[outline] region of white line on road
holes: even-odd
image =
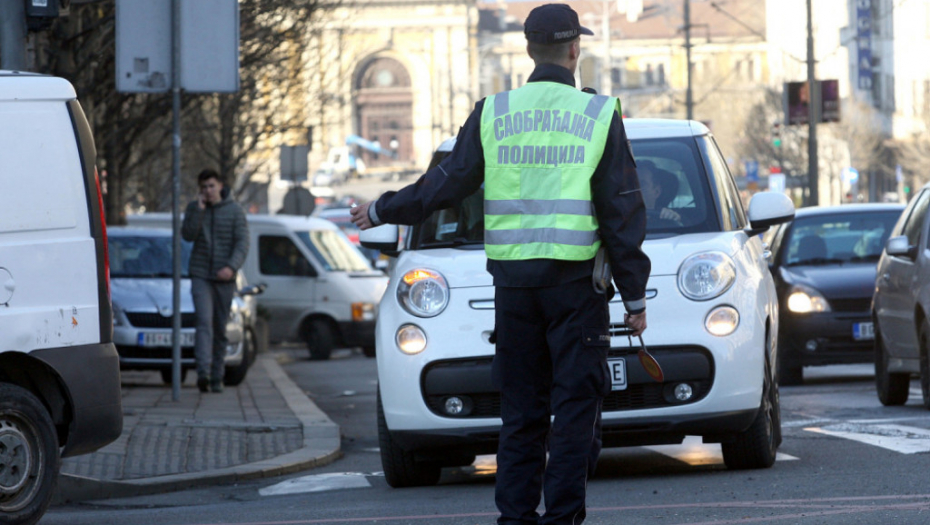
[[[328,473],[322,474],[305,476],[288,480],[259,490],[260,496],[275,496],[304,493],[329,491],[330,490],[360,488],[367,488],[372,487],[365,476],[373,474],[359,473]]]
[[[847,439],[883,448],[904,454],[912,454],[926,452],[930,452],[930,430],[921,428],[892,424],[860,424],[846,423],[821,427],[810,427],[803,430]]]

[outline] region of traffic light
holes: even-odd
[[[781,135],[781,123],[775,122],[772,127],[772,143],[775,148],[780,148],[782,144]]]

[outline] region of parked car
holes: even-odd
[[[712,135],[703,124],[687,121],[626,119],[625,124],[637,162],[649,161],[678,178],[678,191],[668,204],[680,217],[680,222],[649,216],[645,249],[653,263],[646,296],[650,323],[643,339],[664,370],[664,382],[653,381],[636,357],[638,346],[629,339],[620,295],[611,300],[611,346],[609,353],[613,391],[603,400],[603,443],[605,447],[680,443],[686,435],[701,435],[706,442],[721,442],[725,464],[732,469],[771,467],[781,438],[778,392],[774,369],[778,329],[777,299],[759,235],[771,225],[791,220],[795,208],[783,193],[760,193],[752,198],[747,218],[736,187]],[[495,453],[500,425],[499,393],[492,386],[490,369],[495,347],[488,339],[494,328],[494,291],[483,248],[483,194],[480,190],[456,208],[437,211],[426,222],[411,229],[403,250],[397,252],[398,227],[389,224],[361,232],[362,243],[398,256],[381,306],[376,336],[379,384],[377,406],[381,458],[387,482],[394,487],[436,483],[442,467],[471,464],[476,454]],[[455,140],[450,138],[435,153],[432,166],[451,151]]]
[[[930,238],[928,234],[928,210],[930,206],[930,185],[926,185],[909,203],[892,230],[884,251],[878,263],[877,276],[872,306],[875,333],[874,348],[876,391],[883,405],[902,405],[908,400],[911,374],[919,374],[924,406],[930,409],[930,316]]]
[[[770,268],[774,278],[781,311],[778,358],[778,376],[781,385],[795,385],[803,382],[803,366],[855,363],[873,362],[873,325],[870,306],[875,287],[876,266],[883,247],[905,206],[896,204],[849,204],[840,206],[802,208],[797,211],[794,222],[783,225],[771,232],[767,239],[770,246]]]
[[[168,229],[112,227],[108,231],[109,243],[112,300],[114,311],[114,340],[117,346],[121,369],[158,370],[165,384],[171,384],[172,376],[173,271],[172,262],[172,232]],[[263,291],[262,286],[247,286],[240,272],[237,276],[237,292],[233,298],[226,332],[228,343],[225,358],[224,385],[233,386],[242,383],[255,359],[257,351],[256,309],[253,297]],[[189,370],[197,368],[194,353],[196,326],[190,279],[187,270],[192,244],[182,240],[181,309],[181,382]]]
[[[39,522],[54,494],[61,458],[90,453],[119,438],[123,425],[118,358],[113,342],[106,239],[102,194],[94,163],[96,155],[92,132],[72,85],[62,78],[12,71],[0,71],[0,312],[0,524],[30,524]]]
[[[262,295],[256,298],[258,306],[267,314],[270,342],[301,341],[306,342],[311,359],[328,359],[335,348],[360,347],[366,356],[374,357],[377,307],[387,285],[387,275],[373,269],[368,261],[348,240],[332,222],[314,217],[248,214],[250,249],[241,271],[248,282],[266,286]],[[143,227],[168,226],[172,223],[170,214],[150,213],[126,217],[129,224]]]

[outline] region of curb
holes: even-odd
[[[138,496],[178,491],[190,488],[278,476],[328,464],[342,456],[339,427],[309,399],[287,375],[274,358],[266,354],[260,357],[257,363],[265,367],[269,376],[288,406],[299,420],[303,431],[303,446],[289,453],[260,461],[220,469],[119,481],[97,479],[60,473],[52,504]]]

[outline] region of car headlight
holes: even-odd
[[[681,265],[678,272],[678,287],[682,294],[688,298],[697,301],[705,301],[718,297],[724,293],[732,286],[736,276],[735,265],[729,256],[721,252],[705,252],[688,257]]]
[[[432,270],[424,269],[415,269],[405,273],[397,287],[397,296],[398,300],[405,310],[411,314],[420,317],[433,317],[441,313],[448,304],[449,296],[449,288],[446,281],[442,275]]]
[[[122,310],[117,304],[113,303],[112,306],[112,310],[113,326],[121,326],[125,324],[124,319],[124,315]]]
[[[818,291],[808,286],[802,285],[794,285],[789,291],[787,302],[787,307],[789,311],[796,313],[827,312],[831,311],[830,305],[824,296]]]

